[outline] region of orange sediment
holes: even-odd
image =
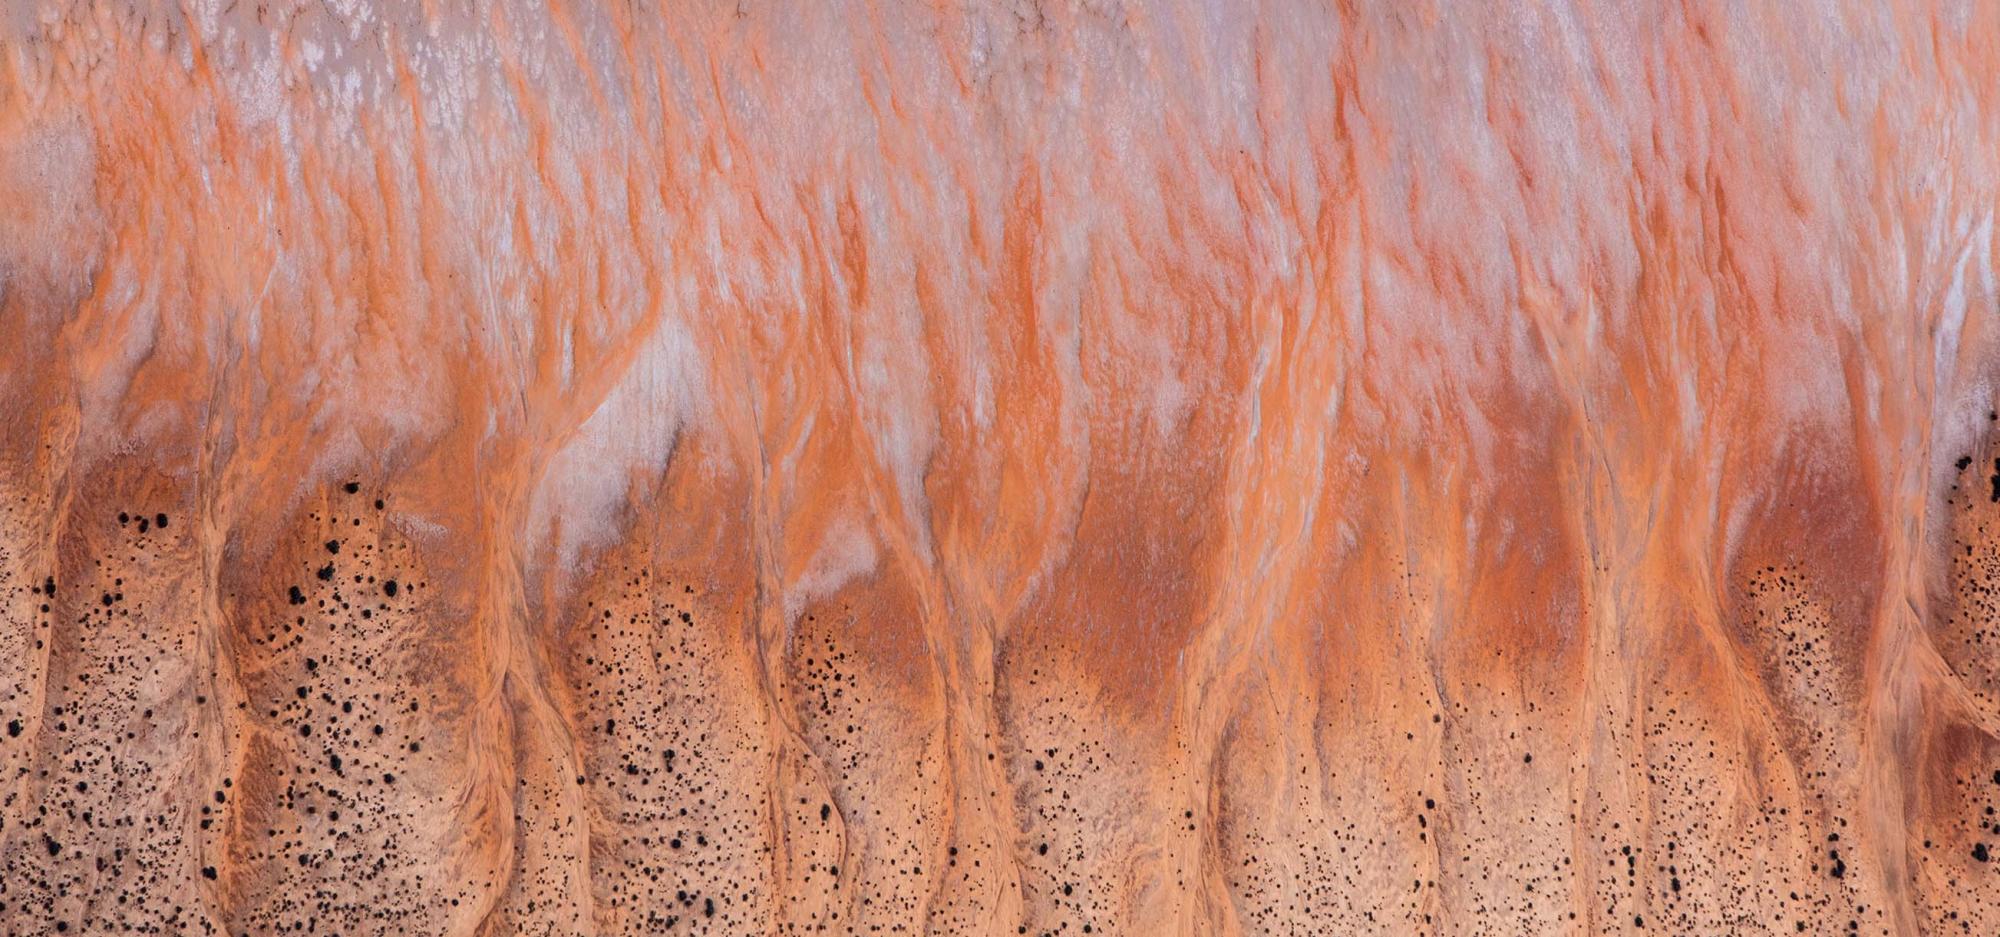
[[[1995,284],[2000,5],[1179,3],[399,4],[21,3],[0,17],[0,930],[84,933],[884,933],[1021,934],[1991,932],[2000,922],[2000,594],[2000,290]]]

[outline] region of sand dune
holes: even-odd
[[[2000,912],[2000,245],[2000,3],[1556,3],[1054,0],[649,4],[199,0],[163,5],[20,0],[0,6],[0,924],[6,934],[1995,934]]]

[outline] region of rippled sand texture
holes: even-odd
[[[2000,245],[2000,2],[986,2],[400,3],[198,0],[160,7],[14,0],[0,12],[0,930],[14,934],[1101,934],[1994,933],[2000,926]]]

